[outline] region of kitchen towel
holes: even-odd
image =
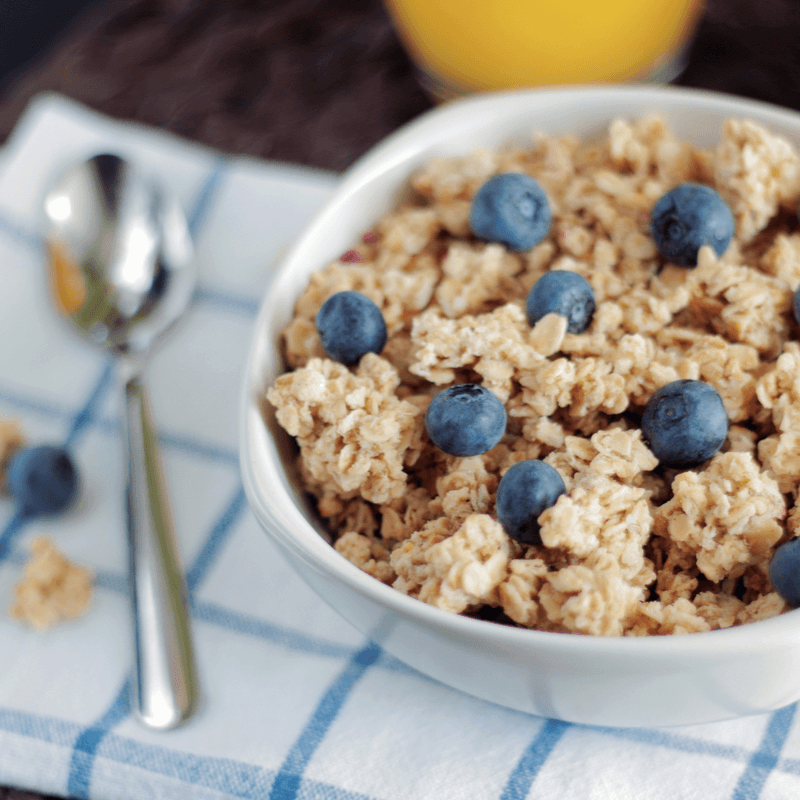
[[[520,800],[525,797],[570,800],[774,800],[800,797],[800,723],[795,707],[722,723],[667,729],[622,729],[581,726],[514,712],[464,695],[410,669],[365,639],[295,577],[248,510],[237,465],[237,412],[242,372],[253,322],[274,261],[323,204],[338,182],[334,174],[222,155],[155,130],[108,120],[58,95],[35,98],[0,155],[0,419],[16,419],[30,442],[68,444],[81,474],[81,494],[75,507],[62,516],[27,521],[18,517],[12,499],[0,496],[0,783],[67,797],[109,800],[253,798],[279,800]],[[189,591],[203,699],[202,711],[183,727],[163,733],[146,730],[129,716],[127,698],[132,660],[117,397],[109,357],[78,340],[52,312],[48,298],[40,224],[43,186],[65,163],[108,150],[133,158],[173,189],[186,209],[196,244],[200,281],[191,312],[154,356],[146,373]],[[43,632],[26,627],[7,613],[33,537],[48,535],[65,555],[95,571],[95,601],[83,616]]]

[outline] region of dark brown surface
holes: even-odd
[[[12,788],[6,788],[0,787],[0,800],[55,800],[51,796],[42,795],[35,793]]]
[[[0,142],[7,137],[30,98],[41,90],[60,91],[114,117],[152,124],[223,150],[337,170],[343,169],[385,135],[433,105],[417,85],[379,0],[111,0],[100,4],[0,93]],[[710,0],[691,52],[689,65],[678,83],[753,97],[800,110],[800,0]],[[0,800],[41,800],[41,795],[0,787]]]
[[[28,100],[40,90],[58,90],[116,117],[150,123],[227,151],[341,170],[392,130],[432,105],[418,86],[379,0],[109,0],[96,8],[0,94],[0,142],[7,136]],[[800,0],[710,0],[681,83],[741,94],[800,109]]]
[[[431,105],[417,85],[378,0],[291,0],[264,2],[237,0],[115,0],[87,17],[71,36],[8,88],[0,104],[0,139],[5,138],[30,97],[39,90],[58,90],[117,117],[147,122],[228,151],[342,170],[374,142]]]

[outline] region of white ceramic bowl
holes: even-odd
[[[700,723],[776,709],[800,699],[800,610],[732,629],[683,636],[599,638],[514,628],[451,614],[406,596],[368,576],[335,552],[315,528],[303,497],[295,490],[282,459],[290,444],[262,401],[265,389],[282,370],[279,337],[311,272],[334,260],[398,202],[412,173],[435,156],[467,153],[477,147],[529,141],[531,130],[588,137],[601,133],[614,117],[637,118],[654,111],[665,117],[678,137],[702,146],[716,145],[724,119],[749,117],[800,144],[800,114],[728,96],[675,88],[609,87],[526,91],[481,96],[435,109],[392,135],[350,168],[335,194],[280,265],[265,298],[255,326],[242,395],[240,457],[246,494],[258,519],[302,578],[342,616],[400,660],[454,688],[513,709],[580,723],[619,726],[654,726]]]

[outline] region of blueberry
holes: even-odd
[[[769,578],[774,589],[784,601],[795,608],[800,607],[800,539],[795,538],[778,547],[772,557],[769,567]]]
[[[567,318],[568,322],[567,329],[569,333],[582,333],[590,323],[596,307],[593,290],[587,281],[577,273],[561,270],[551,270],[543,275],[533,286],[527,296],[526,309],[528,322],[532,326],[548,313],[556,313]]]
[[[536,460],[526,460],[513,465],[503,476],[499,484],[496,496],[496,509],[497,519],[510,537],[523,544],[541,544],[538,519],[542,512],[555,504],[559,496],[566,492],[565,484],[559,473],[552,467],[544,462]]]
[[[718,255],[723,255],[735,231],[734,219],[729,207],[716,191],[708,186],[692,183],[683,183],[665,194],[658,200],[651,212],[650,221],[651,234],[661,255],[670,262],[685,267],[696,267],[698,250],[704,245],[711,245]]]
[[[714,388],[708,384],[698,380],[678,380],[663,386],[654,393],[646,405],[641,424],[644,439],[654,454],[664,466],[681,469],[698,466],[710,458],[719,450],[727,435],[728,421],[726,412],[720,396]]]
[[[78,474],[70,455],[64,448],[52,445],[40,445],[19,450],[12,456],[7,469],[7,483],[22,515],[31,516],[56,513],[67,509],[75,499],[78,485]]]
[[[462,384],[449,387],[434,397],[427,410],[425,417],[426,429],[433,443],[446,453],[457,456],[470,456],[484,453],[496,445],[505,433],[507,418],[505,407],[492,392],[477,384]]]
[[[478,238],[503,244],[513,251],[527,250],[544,238],[550,229],[551,221],[551,210],[545,193],[536,181],[527,175],[512,173],[506,173],[493,176],[481,186],[473,198],[469,218],[472,231]]]
[[[800,285],[796,291],[795,290],[794,296],[793,309],[795,318],[800,325]]]
[[[331,296],[323,303],[316,316],[315,322],[324,348],[329,357],[348,365],[357,363],[366,352],[381,353],[387,338],[387,330],[384,318],[378,306],[366,296],[356,291],[342,291]]]

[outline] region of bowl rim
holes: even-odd
[[[751,650],[755,647],[791,645],[800,634],[800,609],[791,610],[772,618],[724,629],[680,635],[618,636],[608,637],[563,633],[512,626],[451,613],[409,596],[367,574],[334,550],[317,532],[292,500],[285,510],[298,529],[288,532],[262,496],[254,474],[253,426],[258,418],[263,426],[255,378],[258,373],[259,335],[266,327],[272,300],[280,288],[280,275],[285,275],[308,241],[312,240],[334,210],[378,175],[409,161],[425,134],[447,123],[448,129],[467,127],[476,113],[489,114],[514,102],[534,96],[546,104],[571,106],[610,95],[632,101],[661,101],[687,109],[711,110],[737,117],[756,115],[760,124],[794,128],[800,145],[800,112],[729,94],[685,87],[612,84],[509,90],[470,96],[429,110],[397,130],[366,152],[344,173],[338,187],[275,267],[254,324],[245,366],[239,409],[239,462],[245,493],[258,520],[283,547],[319,572],[325,572],[384,609],[452,636],[489,637],[495,645],[505,648],[570,656],[632,656],[656,659],[666,656],[718,657]]]

